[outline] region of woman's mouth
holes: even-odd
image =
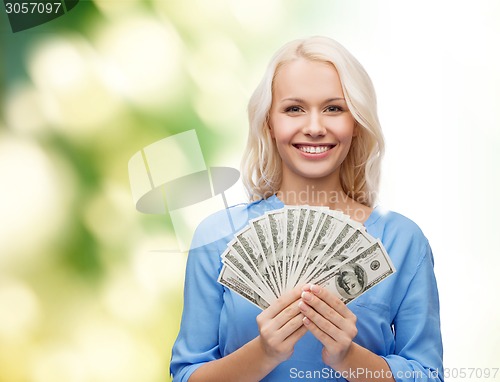
[[[313,145],[294,144],[293,146],[299,150],[305,153],[310,154],[321,154],[335,147],[335,145],[317,145],[311,146]]]

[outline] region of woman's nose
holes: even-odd
[[[315,114],[311,114],[303,130],[304,134],[309,135],[312,137],[316,137],[325,135],[326,133],[326,128],[325,128],[319,115]]]

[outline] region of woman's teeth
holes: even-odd
[[[331,146],[298,146],[298,148],[299,150],[304,152],[307,153],[317,154],[325,152],[331,148]]]

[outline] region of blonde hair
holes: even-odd
[[[278,191],[281,184],[282,170],[281,160],[268,126],[268,117],[272,102],[273,81],[278,70],[283,64],[301,58],[315,61],[331,63],[338,73],[348,108],[357,124],[357,134],[353,139],[349,152],[340,169],[340,178],[343,191],[350,197],[360,203],[372,207],[376,200],[379,184],[381,161],[384,150],[384,141],[377,113],[375,92],[370,78],[359,62],[339,43],[329,38],[317,36],[289,42],[277,51],[271,60],[264,76],[251,97],[248,105],[249,127],[249,135],[242,163],[242,178],[250,200],[257,200],[269,197]]]

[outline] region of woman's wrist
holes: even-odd
[[[356,356],[356,352],[360,350],[355,347],[360,347],[356,343],[352,342],[351,346],[347,350],[341,358],[335,359],[332,363],[328,365],[335,370],[341,371],[350,370],[353,366],[355,362]]]
[[[361,369],[365,371],[373,371],[374,376],[384,375],[387,376],[383,381],[395,381],[391,374],[386,371],[391,371],[387,363],[384,359],[360,345],[353,342],[343,358],[339,359],[328,366],[341,373],[347,373],[352,376],[351,371]],[[354,373],[354,377],[350,379],[352,382],[363,381],[369,382],[374,381],[380,382],[383,379],[377,378],[366,378],[366,372],[359,374],[359,378],[356,377],[356,373]],[[382,373],[374,373],[376,372],[384,372]]]
[[[256,350],[257,357],[261,360],[261,365],[263,365],[263,369],[271,371],[284,361],[287,359],[282,359],[276,355],[271,355],[266,352],[264,344],[260,335],[250,342],[255,342]]]

